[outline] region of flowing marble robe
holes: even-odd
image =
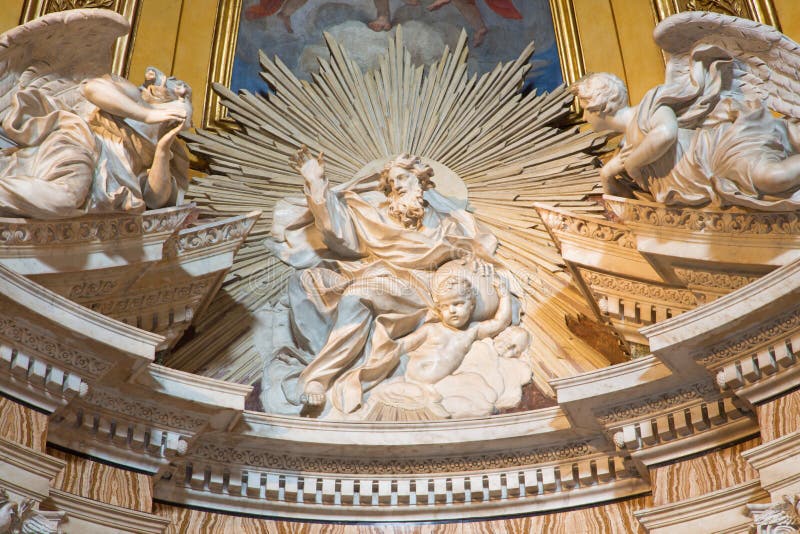
[[[48,219],[76,217],[85,213],[142,212],[148,208],[143,197],[161,126],[113,116],[104,112],[81,96],[78,90],[71,91],[67,97],[54,97],[38,87],[25,87],[13,95],[11,104],[0,117],[0,133],[15,145],[0,152],[0,216],[15,216]],[[170,164],[171,192],[167,205],[174,205],[180,202],[187,187],[188,155],[178,143],[172,143]],[[109,80],[130,85],[126,80],[109,76]]]
[[[393,349],[395,340],[413,331],[424,321],[431,305],[429,283],[434,271],[449,260],[475,255],[486,258],[494,254],[498,242],[491,233],[480,227],[474,217],[432,189],[425,192],[426,207],[422,227],[418,230],[408,229],[387,215],[387,196],[377,190],[377,175],[355,180],[336,188],[326,187],[316,199],[307,190],[304,198],[286,198],[276,205],[272,238],[267,244],[280,259],[301,270],[290,283],[288,292],[293,332],[299,347],[315,357],[300,375],[301,384],[316,380],[331,389],[331,403],[343,413],[351,413],[360,406],[364,392],[383,380],[397,367],[399,355]]]

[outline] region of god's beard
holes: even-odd
[[[393,194],[389,196],[389,203],[388,212],[390,216],[402,224],[405,228],[412,229],[419,229],[425,214],[424,207],[424,202],[418,201],[416,197],[407,195],[399,195]]]

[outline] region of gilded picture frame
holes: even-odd
[[[234,126],[234,122],[227,118],[227,113],[218,96],[210,87],[216,82],[229,88],[231,81],[243,0],[220,0],[218,9],[212,46],[212,53],[209,71],[209,85],[204,104],[204,113],[202,126],[207,129],[228,129]],[[585,74],[585,70],[577,24],[572,0],[549,0],[563,80],[568,84],[575,81]]]

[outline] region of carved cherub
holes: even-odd
[[[405,375],[406,381],[432,385],[452,373],[460,366],[475,340],[494,337],[510,325],[512,316],[510,295],[505,283],[500,278],[496,278],[494,286],[500,296],[498,308],[494,317],[488,320],[473,322],[472,314],[475,308],[476,296],[471,281],[466,277],[451,273],[436,283],[433,289],[435,306],[434,311],[440,320],[424,324],[415,331],[399,340],[397,350],[408,355],[408,362]]]
[[[607,73],[592,74],[576,82],[572,89],[584,109],[584,117],[596,130],[609,130],[625,134],[621,150],[602,168],[601,177],[606,194],[630,197],[645,194],[666,205],[724,207],[735,205],[770,211],[797,209],[800,205],[800,134],[797,121],[800,116],[800,96],[778,85],[781,70],[794,72],[800,62],[797,45],[773,28],[733,17],[711,13],[684,13],[667,19],[656,28],[655,39],[669,55],[666,82],[649,91],[637,106],[630,107],[624,83],[617,77]],[[766,65],[779,72],[768,80],[763,78]],[[772,110],[785,114],[786,118],[774,117]]]

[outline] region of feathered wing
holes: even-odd
[[[741,89],[746,95],[759,97],[768,108],[791,118],[800,118],[800,46],[774,28],[751,20],[710,12],[685,12],[667,18],[654,29],[655,42],[667,53],[667,83],[681,83],[682,76],[688,76],[689,53],[699,45],[716,46],[728,52],[736,62],[736,73]]]
[[[117,38],[128,33],[129,24],[124,17],[112,11],[93,9],[76,9],[49,14],[10,30],[0,35],[0,121],[5,115],[15,94],[21,89],[28,87],[36,87],[68,106],[72,105],[77,98],[80,82],[88,78],[98,77],[111,72],[113,47]]]
[[[572,98],[563,86],[551,93],[519,95],[534,47],[528,47],[517,60],[501,65],[481,76],[471,75],[467,68],[467,34],[428,69],[414,64],[399,32],[389,43],[388,54],[375,71],[363,72],[339,44],[328,38],[331,60],[323,62],[312,82],[299,80],[282,62],[262,56],[263,77],[275,90],[266,97],[243,92],[238,96],[222,86],[215,87],[239,128],[230,132],[201,132],[188,136],[192,150],[209,158],[211,176],[193,183],[188,195],[208,212],[221,216],[261,209],[264,213],[239,253],[221,292],[196,324],[196,336],[173,353],[166,362],[170,367],[249,384],[261,377],[261,364],[253,335],[252,312],[279,299],[291,269],[267,251],[262,241],[269,236],[275,203],[283,197],[301,194],[303,179],[289,166],[289,157],[305,143],[313,153],[324,151],[328,178],[336,184],[348,181],[370,162],[406,152],[437,161],[457,173],[465,182],[476,217],[500,240],[499,259],[525,282],[526,325],[538,340],[547,369],[536,369],[540,387],[547,389],[546,379],[608,365],[604,358],[578,340],[565,327],[565,314],[591,313],[564,268],[562,260],[532,206],[536,201],[552,202],[576,211],[603,211],[589,197],[600,192],[592,149],[603,147],[606,137],[592,132],[579,132],[576,126],[558,127],[569,115]]]

